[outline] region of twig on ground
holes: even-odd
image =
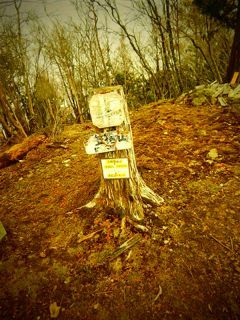
[[[234,251],[234,247],[233,240],[230,236],[230,240],[232,251]]]
[[[50,143],[45,146],[48,148],[56,148],[69,149],[69,147],[65,145],[56,143]]]
[[[127,222],[128,222],[137,229],[143,231],[141,232],[145,232],[148,233],[149,231],[150,230],[146,227],[135,222],[128,218],[127,217]]]
[[[162,296],[162,288],[159,284],[159,289],[158,293],[154,299],[153,302],[156,302],[160,296],[161,294]]]
[[[126,251],[131,248],[135,245],[140,241],[141,241],[142,237],[142,236],[138,234],[134,236],[133,237],[126,241],[110,254],[110,256],[108,257],[110,261],[116,258]]]
[[[216,238],[211,234],[208,236],[211,237],[213,239],[219,244],[226,249],[230,251],[234,251],[233,250],[224,244],[219,240]]]
[[[102,228],[89,234],[84,236],[84,235],[76,242],[80,243],[87,240],[91,239],[93,237],[98,233],[102,231],[103,231],[104,228]]]

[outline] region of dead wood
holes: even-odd
[[[88,240],[94,237],[96,234],[101,232],[102,230],[103,232],[103,228],[100,229],[89,234],[84,236],[84,235],[76,242],[80,243],[84,241]]]
[[[62,144],[56,143],[50,143],[45,146],[48,148],[56,148],[54,149],[60,148],[65,149],[69,149],[68,146]]]
[[[7,150],[0,154],[0,169],[8,166],[22,159],[26,156],[29,151],[35,148],[46,139],[45,135],[36,135],[27,138],[22,141],[24,142],[15,145],[11,147]]]
[[[210,234],[209,237],[216,241],[217,243],[226,249],[230,251],[232,251],[232,249],[227,246],[215,237],[214,236]]]
[[[114,260],[116,258],[134,246],[139,242],[141,241],[142,237],[140,234],[136,234],[131,238],[126,241],[110,254],[110,256],[108,257],[110,261]]]

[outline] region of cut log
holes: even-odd
[[[102,176],[99,191],[91,202],[84,207],[92,208],[96,206],[103,208],[110,208],[119,214],[120,211],[122,217],[127,217],[136,221],[140,221],[144,219],[143,201],[149,202],[152,204],[160,205],[163,201],[162,197],[161,197],[148,187],[140,175],[137,168],[134,149],[129,115],[126,100],[125,101],[123,90],[121,86],[96,89],[94,92],[96,102],[99,96],[99,101],[107,100],[107,96],[111,93],[111,98],[113,95],[113,91],[117,100],[114,104],[121,103],[123,110],[121,116],[123,118],[123,122],[116,129],[122,132],[126,132],[130,138],[131,148],[102,153],[99,154],[100,160],[107,159],[128,159],[129,177],[125,178],[105,179],[103,173]],[[104,123],[111,122],[112,120],[104,119]],[[96,103],[96,108],[98,107]]]
[[[46,139],[45,135],[36,135],[27,138],[22,141],[24,142],[15,145],[10,148],[6,151],[0,154],[0,169],[8,166],[22,159],[26,156],[29,151],[35,148]]]

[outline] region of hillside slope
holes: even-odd
[[[47,141],[29,152],[24,160],[0,171],[0,219],[6,228],[8,236],[3,239],[0,245],[0,309],[1,319],[49,319],[50,315],[63,319],[221,319],[240,319],[240,233],[239,229],[240,213],[240,162],[239,119],[229,109],[212,106],[191,107],[167,102],[142,107],[131,115],[138,169],[148,185],[165,199],[164,205],[157,207],[146,206],[146,224],[152,232],[142,235],[142,240],[128,252],[111,261],[104,258],[120,245],[118,239],[120,219],[106,212],[90,211],[78,209],[92,198],[97,191],[100,180],[100,167],[96,157],[85,154],[83,144],[94,131],[90,123],[66,127],[59,140],[66,148],[57,147],[50,148]],[[131,238],[137,231],[129,225],[127,238]],[[83,236],[99,231],[89,239]]]

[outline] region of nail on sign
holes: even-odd
[[[129,178],[129,170],[128,159],[126,158],[116,158],[114,159],[101,159],[103,174],[104,179],[118,179]]]

